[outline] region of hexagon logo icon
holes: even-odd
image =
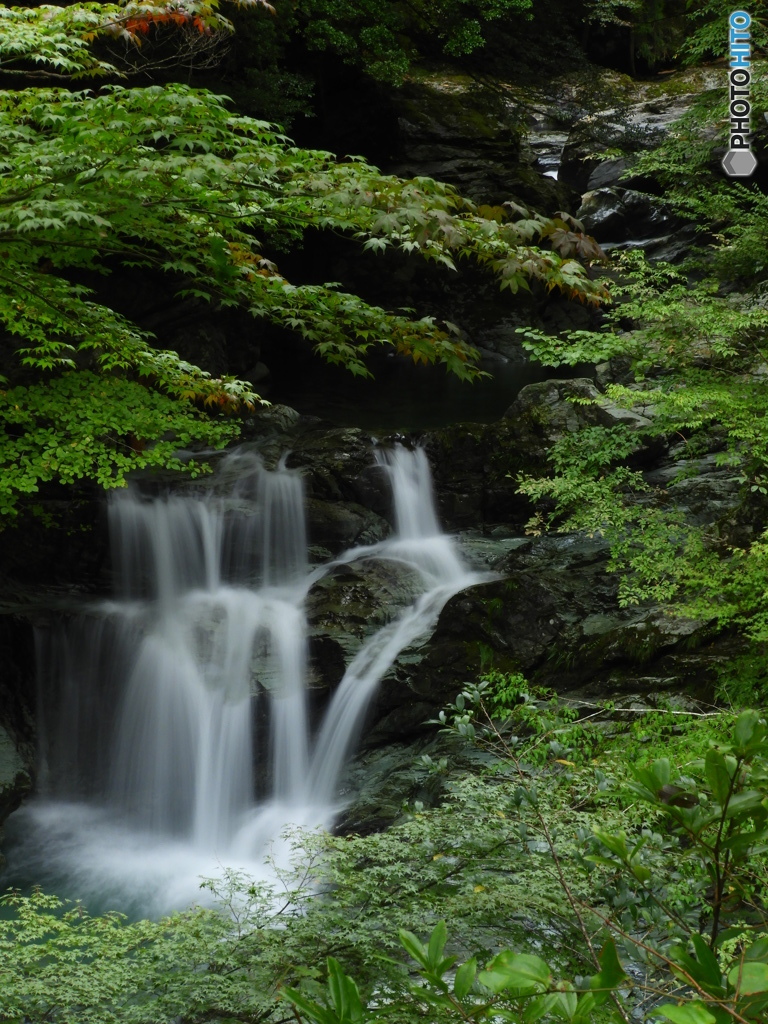
[[[757,158],[749,149],[731,149],[726,154],[721,163],[724,170],[727,175],[733,177],[747,177],[751,175],[757,166]]]

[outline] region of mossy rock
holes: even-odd
[[[306,503],[306,508],[308,531],[311,544],[323,548],[330,555],[336,555],[356,545],[374,544],[386,538],[390,531],[389,523],[380,516],[358,504],[349,502],[331,502],[316,498],[309,498]]]
[[[404,177],[429,176],[453,184],[465,195],[479,203],[496,205],[512,198],[528,202],[540,201],[550,207],[558,189],[537,179],[521,177],[520,152],[526,121],[524,110],[502,84],[495,88],[482,87],[466,76],[445,70],[439,73],[413,75],[395,95],[394,101],[398,113],[399,149],[392,171]]]
[[[313,585],[308,594],[306,604],[311,636],[333,638],[344,652],[347,663],[357,653],[365,639],[394,619],[403,608],[410,605],[423,588],[423,581],[419,573],[402,563],[371,558],[361,558],[353,562],[336,566]]]

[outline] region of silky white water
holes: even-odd
[[[115,600],[90,605],[72,619],[39,637],[40,794],[13,818],[10,869],[83,898],[158,914],[200,900],[199,881],[231,867],[264,877],[266,856],[277,853],[287,826],[328,828],[339,808],[339,777],[356,744],[377,685],[402,650],[430,629],[449,597],[480,579],[465,567],[451,539],[440,532],[435,513],[428,462],[423,452],[398,448],[375,453],[391,484],[396,528],[390,540],[348,553],[325,567],[308,568],[302,478],[282,465],[268,472],[253,455],[232,454],[226,470],[239,481],[230,495],[190,494],[148,499],[137,492],[122,494],[109,505],[115,579]],[[417,572],[423,587],[412,604],[367,640],[351,662],[311,738],[307,706],[307,625],[304,605],[309,586],[332,566],[361,555],[400,562]]]

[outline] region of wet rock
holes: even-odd
[[[559,173],[559,178],[581,193],[588,190],[591,177],[601,165],[600,155],[607,151],[616,149],[627,142],[628,125],[619,118],[618,109],[610,109],[594,114],[590,114],[578,121],[571,131],[563,150]]]
[[[670,616],[657,608],[635,615],[631,620],[610,628],[597,631],[595,640],[586,632],[586,642],[579,648],[578,659],[584,664],[591,663],[602,672],[618,663],[634,662],[640,664],[646,664],[677,649],[685,649],[701,642],[707,630],[707,624],[701,621]]]
[[[314,648],[314,675],[332,686],[339,682],[343,671],[369,636],[394,619],[401,610],[412,602],[424,587],[420,573],[402,563],[362,557],[348,563],[335,566],[311,587],[306,602],[310,634]]]
[[[482,86],[467,76],[447,70],[441,72],[413,75],[393,99],[398,112],[399,152],[391,172],[406,177],[425,175],[453,184],[465,195],[480,203],[497,205],[511,198],[544,209],[554,210],[566,206],[571,191],[551,178],[542,176],[534,167],[537,155],[522,153],[521,141],[526,125],[526,117],[521,105],[503,82],[493,89]]]
[[[566,380],[553,379],[524,387],[504,416],[510,422],[510,432],[515,444],[532,460],[540,458],[560,439],[587,426],[600,425],[610,427],[621,425],[641,433],[651,428],[651,419],[637,412],[620,407],[599,392],[593,382],[585,377]],[[588,399],[591,404],[585,405],[577,403]],[[639,437],[638,449],[642,443]]]
[[[528,501],[517,493],[516,473],[522,466],[527,454],[516,446],[511,422],[501,420],[491,424],[461,423],[424,434],[423,442],[432,466],[437,504],[441,523],[449,530],[471,527],[481,522],[523,523],[530,515]]]
[[[562,151],[568,137],[568,132],[554,124],[545,116],[534,117],[534,123],[529,130],[527,141],[534,158],[534,167],[540,174],[557,179]]]
[[[620,241],[634,239],[658,238],[679,225],[678,221],[658,198],[633,190],[614,187],[604,187],[585,193],[577,216],[583,223],[587,232],[593,235],[599,242]]]
[[[2,823],[12,811],[19,807],[23,799],[31,792],[34,775],[35,748],[32,712],[34,697],[33,635],[30,623],[23,614],[0,614],[0,655],[3,665],[3,672],[0,681],[0,841],[2,837]],[[35,614],[30,605],[30,617]],[[0,853],[0,868],[4,858]]]
[[[370,434],[357,428],[315,428],[297,438],[288,459],[288,467],[302,469],[307,483],[308,496],[331,502],[343,501],[355,503],[386,518],[391,516],[391,497],[383,471],[375,464],[373,455],[374,439]]]
[[[309,669],[309,684],[313,698],[318,690],[322,695],[335,688],[344,676],[349,658],[349,654],[338,637],[322,633],[308,636]]]
[[[320,546],[332,555],[336,555],[354,546],[372,544],[382,541],[390,533],[390,526],[386,520],[363,506],[348,502],[331,502],[316,498],[310,498],[306,503],[307,523],[310,544]]]
[[[672,124],[688,111],[704,89],[718,86],[715,69],[697,69],[670,76],[656,83],[633,83],[625,93],[623,101],[589,113],[572,126],[563,151],[559,175],[560,179],[580,192],[616,184],[620,177],[626,184],[633,180],[626,176],[627,169],[631,173],[633,155],[656,147],[669,132]],[[610,153],[609,161],[602,158],[605,153]],[[620,167],[622,161],[626,161],[626,166]]]
[[[631,691],[688,690],[705,698],[711,694],[719,666],[729,655],[709,623],[668,615],[659,607],[619,608],[617,595],[618,578],[607,570],[609,550],[605,540],[576,534],[563,537],[521,538],[491,565],[503,578],[470,588],[452,598],[444,607],[432,635],[404,651],[381,684],[366,743],[374,745],[421,734],[440,709],[451,703],[466,683],[481,678],[490,654],[495,671],[522,672],[528,679],[562,693],[580,692],[604,696]]]
[[[607,243],[603,246],[605,252],[610,252],[614,249],[642,249],[648,258],[671,263],[678,263],[690,256],[692,249],[696,246],[706,242],[707,237],[700,232],[695,224],[689,224],[678,228],[671,233],[645,240],[630,240],[624,243],[613,244]]]
[[[602,160],[589,176],[587,183],[587,190],[591,191],[601,189],[608,186],[617,186],[630,165],[630,159],[623,157]]]
[[[685,509],[691,522],[700,525],[706,525],[728,518],[740,503],[742,484],[739,476],[734,473],[733,467],[719,465],[716,454],[712,453],[696,459],[671,458],[645,472],[644,476],[648,483],[658,487],[665,487],[670,498]]]

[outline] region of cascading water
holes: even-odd
[[[357,741],[375,687],[402,650],[433,625],[447,598],[481,578],[464,567],[451,540],[440,532],[434,510],[428,462],[423,452],[400,448],[376,453],[391,482],[397,524],[393,537],[309,572],[301,477],[281,465],[269,473],[253,455],[233,453],[226,468],[239,480],[230,496],[190,495],[148,499],[135,492],[118,496],[109,507],[116,581],[116,600],[89,605],[76,619],[39,639],[41,795],[16,816],[17,839],[9,851],[10,871],[24,869],[29,877],[151,913],[182,906],[199,898],[199,879],[231,866],[260,876],[268,849],[285,826],[328,827],[338,809],[337,794],[341,769]],[[413,604],[364,643],[340,683],[310,744],[306,701],[307,631],[304,603],[310,584],[333,566],[361,557],[400,561],[418,573],[424,587]],[[270,726],[268,758],[256,757],[253,718],[268,706]],[[268,792],[259,802],[253,780],[253,763],[267,764]]]

